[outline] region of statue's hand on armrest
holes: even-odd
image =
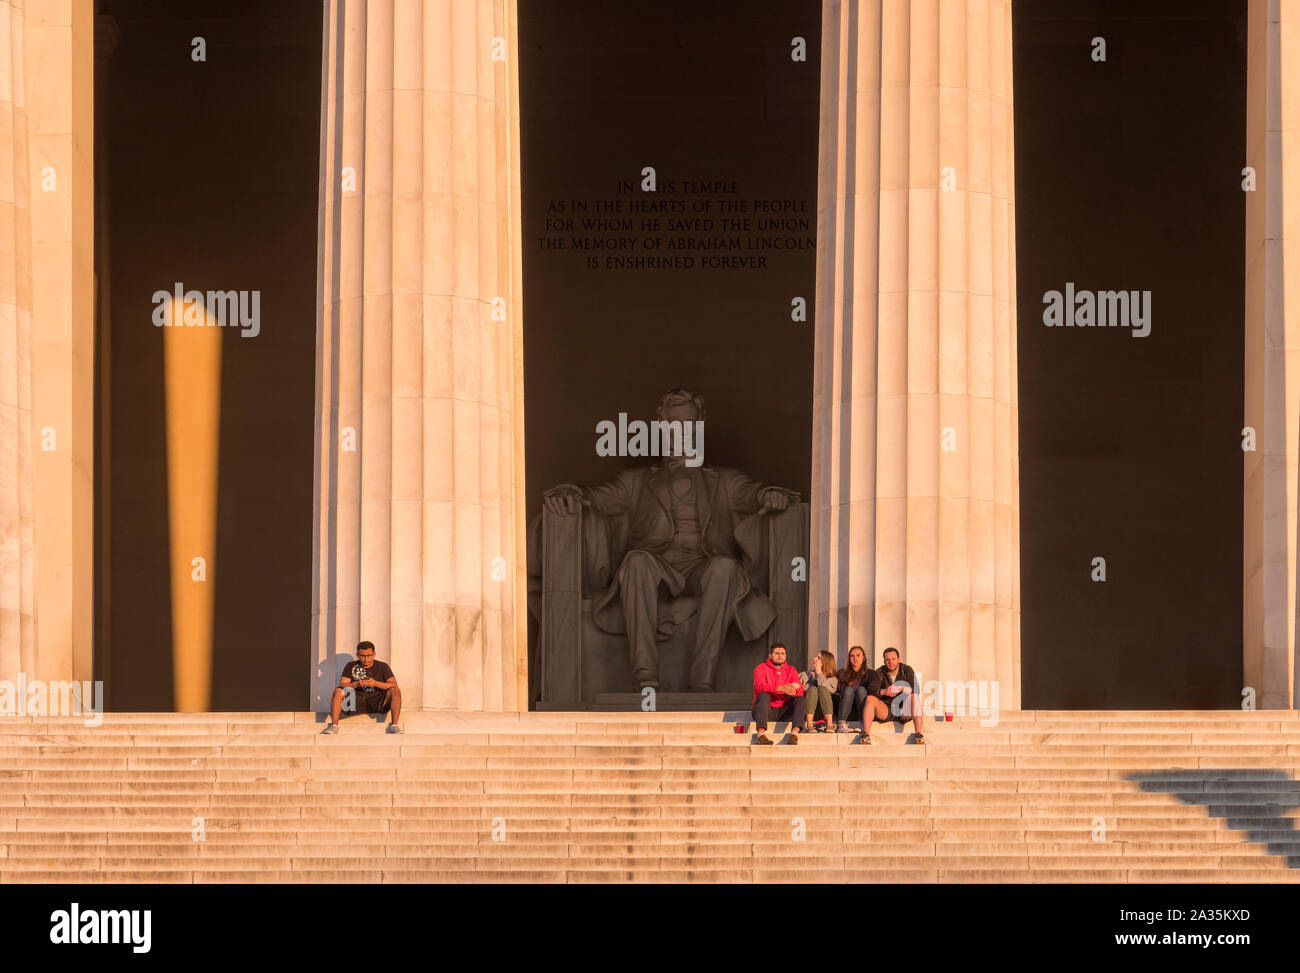
[[[765,487],[759,494],[760,507],[758,513],[763,514],[785,511],[791,502],[797,502],[800,496],[797,492],[778,487]]]
[[[581,488],[573,484],[566,483],[555,487],[545,492],[543,496],[545,508],[554,514],[563,515],[570,515],[576,512],[580,506],[591,506],[590,501],[585,498]]]

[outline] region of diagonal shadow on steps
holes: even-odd
[[[1137,783],[1143,792],[1171,794],[1187,805],[1204,805],[1209,816],[1223,819],[1228,828],[1245,832],[1248,840],[1264,845],[1269,854],[1284,857],[1289,868],[1300,868],[1300,831],[1288,812],[1300,806],[1300,784],[1285,771],[1265,769],[1212,769],[1203,768],[1135,772],[1125,778]]]

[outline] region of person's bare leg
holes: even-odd
[[[391,723],[396,726],[399,720],[401,708],[401,695],[400,688],[394,687],[388,691],[390,702]]]
[[[331,705],[331,710],[332,722],[337,725],[340,720],[341,713],[344,695],[344,690],[340,687],[336,687],[333,694]]]
[[[903,704],[904,708],[901,712],[910,717],[914,724],[914,730],[917,740],[923,737],[922,718],[922,708],[915,692],[911,692],[907,697]]]
[[[874,720],[878,717],[882,719],[887,719],[889,715],[888,707],[882,700],[874,696],[868,696],[863,707],[863,741],[869,739]]]
[[[915,734],[918,739],[923,737],[922,716],[922,707],[914,692],[911,696],[912,704],[912,715],[914,723]]]

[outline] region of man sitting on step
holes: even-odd
[[[869,744],[872,722],[896,722],[904,724],[913,720],[915,728],[914,744],[923,744],[921,702],[917,693],[918,687],[914,669],[901,663],[897,648],[889,647],[884,651],[884,664],[877,671],[880,678],[874,715],[869,715],[870,706],[864,707],[862,743]]]
[[[806,703],[803,686],[797,670],[786,662],[786,649],[783,643],[775,643],[769,650],[768,659],[758,665],[754,672],[754,697],[752,713],[756,726],[757,736],[755,743],[759,745],[772,745],[773,741],[765,735],[769,718],[781,722],[790,721],[792,725],[788,744],[797,744],[801,725],[805,719]]]
[[[357,645],[357,662],[345,668],[339,687],[334,690],[331,708],[331,719],[322,732],[326,734],[334,734],[339,732],[339,721],[346,697],[351,696],[355,704],[349,709],[359,713],[391,713],[391,720],[386,733],[403,733],[398,723],[401,704],[400,690],[391,668],[375,658],[376,652],[374,644],[368,640]]]

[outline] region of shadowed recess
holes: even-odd
[[[1285,771],[1266,769],[1202,769],[1143,771],[1129,775],[1127,779],[1137,783],[1143,792],[1170,794],[1186,804],[1204,806],[1210,817],[1223,819],[1230,829],[1244,832],[1249,841],[1263,845],[1271,855],[1284,857],[1289,868],[1300,868],[1300,833],[1290,812],[1300,806],[1300,784]]]
[[[1018,342],[1022,706],[1027,709],[1239,709],[1242,685],[1242,407],[1244,392],[1245,202],[1239,176],[1246,154],[1246,5],[1238,0],[1150,0],[1140,5],[1112,0],[1027,0],[1013,4]],[[1137,339],[1117,328],[1045,326],[1045,297],[1070,283],[1081,291],[1127,289],[1151,293],[1150,334]],[[1136,669],[1163,674],[1158,680],[1096,679],[1095,673]],[[1091,59],[1092,37],[1106,38],[1106,61]],[[1104,557],[1105,581],[1092,572]]]
[[[97,477],[98,530],[95,666],[110,710],[126,712],[295,710],[307,706],[305,656],[311,637],[316,291],[323,9],[319,0],[194,0],[178,9],[144,0],[97,0],[100,34],[117,38],[96,48],[98,238],[97,273],[106,286],[99,320]],[[207,311],[176,327],[155,318],[156,292],[197,294]],[[256,318],[230,328],[230,294]],[[206,60],[194,60],[196,36],[206,42]]]

